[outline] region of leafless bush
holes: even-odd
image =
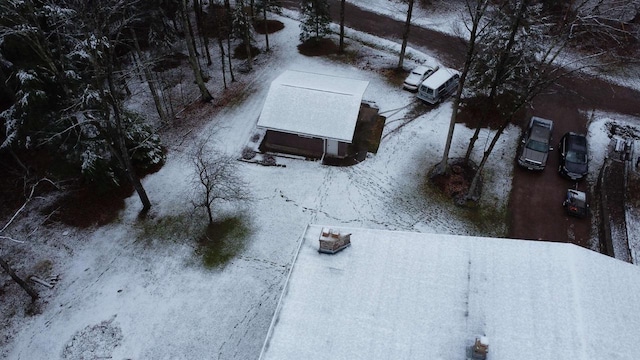
[[[254,158],[256,154],[256,151],[248,147],[245,147],[242,152],[242,158],[246,160],[249,160]]]

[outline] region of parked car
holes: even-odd
[[[403,88],[412,91],[417,91],[419,85],[428,77],[435,71],[439,68],[437,67],[433,68],[425,65],[421,65],[412,70],[411,72],[405,80],[403,84]]]
[[[438,69],[432,74],[429,76],[419,85],[417,97],[422,100],[430,104],[436,104],[442,101],[456,90],[459,82],[460,74],[458,71],[442,67]]]
[[[588,152],[587,140],[585,135],[572,132],[567,132],[561,139],[559,146],[560,161],[559,172],[562,175],[574,181],[578,181],[584,178],[588,172]]]
[[[533,116],[530,121],[529,125],[521,141],[520,153],[518,157],[518,164],[530,170],[543,170],[547,163],[549,151],[554,150],[550,147],[553,127],[553,121]]]
[[[587,202],[586,195],[584,192],[576,190],[568,189],[565,199],[563,202],[563,206],[568,215],[582,218],[587,216],[589,212],[589,206]]]

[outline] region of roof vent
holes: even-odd
[[[351,245],[350,240],[350,233],[342,234],[336,229],[323,228],[321,234],[319,238],[319,247],[318,251],[321,253],[334,254],[338,252]]]

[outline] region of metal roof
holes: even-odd
[[[454,75],[460,73],[457,71],[449,68],[441,67],[423,81],[422,84],[423,85],[430,88],[435,89],[443,84]]]
[[[369,83],[365,81],[321,74],[287,70],[279,76],[272,82],[257,124],[261,128],[306,136],[330,139],[351,143],[352,141],[363,95]]]

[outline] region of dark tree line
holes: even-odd
[[[217,36],[225,89],[227,72],[234,81],[231,59],[232,35],[251,45],[251,19],[247,14],[255,6],[266,20],[266,11],[277,11],[278,1],[251,1],[235,9],[226,0],[223,5],[213,1],[206,9],[202,1],[172,0],[97,1],[93,0],[6,0],[0,2],[0,161],[6,171],[1,176],[21,177],[25,183],[36,184],[45,175],[54,181],[73,179],[82,184],[91,183],[104,190],[129,183],[139,195],[144,213],[153,205],[140,180],[139,171],[162,165],[165,156],[157,129],[175,121],[172,99],[166,92],[166,83],[161,68],[179,48],[186,49],[193,80],[203,102],[212,100],[210,88],[218,84],[208,84],[207,66],[213,64],[209,47],[209,36]],[[125,105],[131,94],[129,83],[137,80],[148,86],[159,120],[152,119],[153,115],[135,112]],[[1,265],[35,300],[38,296],[13,270],[8,259],[1,257]],[[2,234],[6,226],[0,230],[0,242],[13,241]],[[215,193],[215,199],[220,199],[224,194]],[[207,33],[207,27],[216,31]]]

